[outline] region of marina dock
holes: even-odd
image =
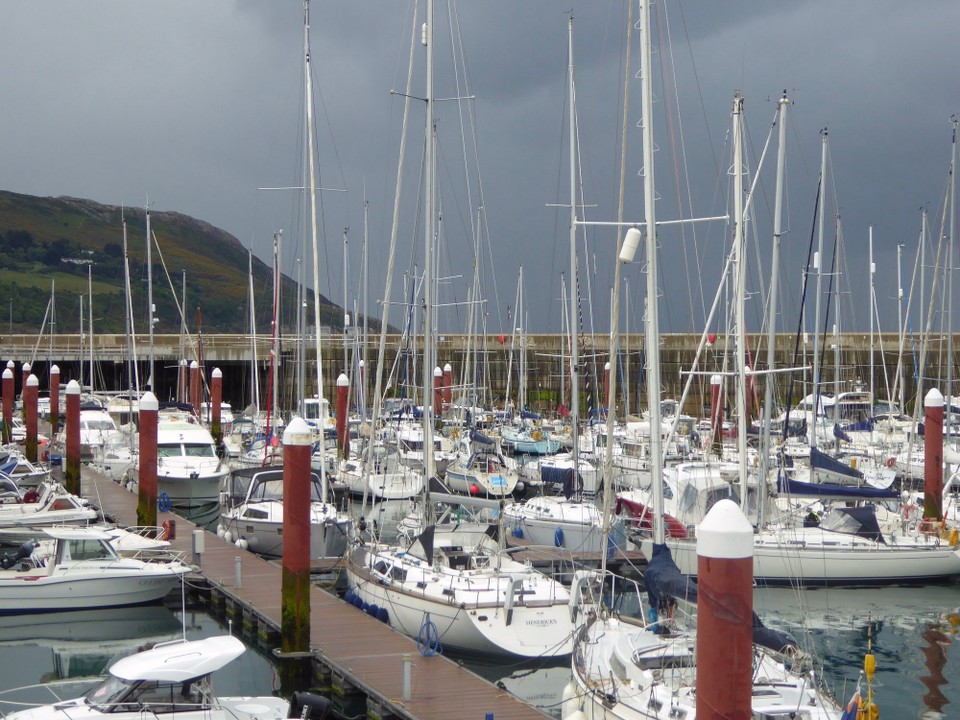
[[[366,697],[366,717],[384,719],[399,718],[414,720],[461,718],[521,720],[548,717],[443,655],[421,656],[415,642],[312,583],[310,633],[311,661],[317,686],[335,702]],[[158,512],[158,525],[168,520],[175,522],[175,536],[170,546],[199,568],[191,582],[201,585],[214,607],[220,607],[248,632],[255,628],[258,639],[272,638],[274,647],[279,644],[282,566],[237,548],[214,534],[170,513]],[[137,496],[84,466],[81,471],[81,493],[121,525],[136,526]],[[409,697],[404,698],[404,660],[411,661]],[[203,553],[194,556],[195,532],[202,533]]]

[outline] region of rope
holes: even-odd
[[[424,618],[416,639],[418,649],[422,656],[427,657],[442,654],[442,647],[437,627],[430,617],[430,613],[425,613]]]

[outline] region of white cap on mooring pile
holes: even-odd
[[[310,446],[313,442],[313,436],[310,428],[306,421],[300,417],[294,417],[287,425],[283,435],[283,442],[284,446]]]

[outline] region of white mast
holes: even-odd
[[[873,413],[875,384],[875,365],[874,358],[875,346],[874,323],[875,320],[874,313],[876,306],[876,298],[874,282],[874,278],[876,269],[873,257],[873,225],[868,227],[868,243],[869,257],[868,261],[869,265],[868,270],[869,274],[870,296],[869,304],[870,310],[870,383],[869,392],[871,400],[871,414]]]
[[[820,370],[819,335],[823,253],[824,215],[828,132],[825,128],[822,132],[822,149],[820,183],[820,194],[818,228],[818,249],[815,255],[815,268],[817,272],[815,307],[813,326],[813,412],[810,434],[810,446],[817,446],[817,426],[819,421],[820,403]]]
[[[747,411],[745,306],[746,268],[744,248],[745,242],[743,194],[742,125],[743,96],[736,90],[733,103],[733,145],[734,153],[733,162],[734,184],[734,240],[733,245],[736,295],[735,299],[736,355],[736,369],[737,373],[736,394],[738,448],[739,462],[739,475],[741,483],[741,508],[746,515],[748,508],[746,435],[747,429]]]
[[[252,260],[252,250],[248,250],[248,284],[249,306],[250,339],[251,343],[251,397],[254,410],[255,421],[260,412],[259,392],[258,362],[256,336],[256,327],[254,297]]]
[[[787,111],[789,103],[785,90],[778,104],[778,150],[774,210],[773,242],[771,268],[770,296],[768,306],[767,370],[773,370],[775,363],[776,325],[779,265],[782,228],[783,189],[785,169],[785,146]],[[773,374],[767,376],[765,384],[762,429],[762,442],[760,456],[760,498],[759,507],[761,527],[763,523],[763,509],[765,502],[770,443],[770,425],[772,414],[773,392]]]
[[[651,80],[652,64],[650,2],[642,2],[640,19],[641,77],[641,108],[642,118],[644,209],[646,236],[647,266],[645,358],[647,362],[647,388],[650,436],[650,465],[653,491],[654,515],[654,542],[661,545],[666,541],[662,514],[663,504],[663,461],[661,435],[659,337],[656,202],[655,188],[653,146],[653,101]]]
[[[433,247],[435,239],[434,196],[434,140],[433,135],[434,113],[434,70],[433,43],[434,5],[433,0],[427,0],[426,21],[422,28],[421,42],[426,48],[426,106],[425,129],[425,187],[424,192],[425,214],[424,329],[423,370],[422,375],[423,393],[424,463],[424,484],[426,495],[424,510],[426,525],[433,524],[433,515],[429,497],[429,484],[435,473],[435,460],[433,450],[433,425],[435,408],[433,408],[434,379],[433,370],[435,364],[433,340],[434,328],[434,270]]]
[[[319,404],[322,413],[324,395],[323,382],[321,336],[319,252],[317,229],[316,186],[312,77],[310,45],[309,40],[309,0],[304,0],[304,42],[306,110],[307,118],[309,181],[309,199],[311,214],[311,234],[313,258],[314,304],[316,362],[316,382]],[[325,454],[325,444],[320,442],[320,472],[323,497],[327,497],[327,484]]]
[[[897,289],[898,311],[898,354],[897,375],[895,379],[895,387],[899,389],[898,400],[898,405],[902,413],[903,410],[904,391],[903,388],[903,356],[904,334],[903,301],[904,295],[902,281],[902,255],[904,243],[897,243]],[[892,396],[889,400],[893,401]]]
[[[569,139],[570,247],[570,306],[569,310],[571,347],[570,360],[571,395],[570,399],[571,447],[572,465],[575,481],[579,470],[579,376],[577,304],[578,285],[577,248],[576,242],[577,230],[576,159],[576,135],[575,90],[573,56],[573,17],[568,18],[568,71]]]
[[[92,395],[94,391],[94,337],[93,333],[92,286],[92,264],[88,264],[88,331],[90,338],[88,349],[90,390]]]
[[[149,200],[145,209],[146,221],[146,253],[147,273],[148,333],[149,351],[148,356],[149,360],[148,367],[148,390],[155,393],[156,384],[154,374],[154,338],[155,308],[153,300],[151,226],[149,206]]]
[[[953,397],[952,387],[953,375],[953,352],[954,342],[952,316],[953,300],[954,244],[955,212],[956,139],[958,120],[953,116],[951,120],[952,128],[949,193],[949,210],[950,216],[949,229],[946,235],[948,248],[947,257],[947,316],[946,320],[947,330],[947,362],[946,391],[947,401],[945,410],[943,434],[947,438],[951,437]],[[948,462],[945,475],[949,477],[950,469]]]

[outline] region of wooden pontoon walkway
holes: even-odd
[[[311,650],[316,660],[351,683],[378,707],[374,715],[425,720],[459,718],[480,720],[491,715],[497,720],[537,718],[542,719],[545,715],[443,656],[426,657],[419,654],[416,643],[328,592],[312,585],[311,592]],[[199,559],[199,570],[212,589],[256,616],[259,623],[265,623],[279,631],[281,612],[281,567],[235,547],[211,532],[204,531],[204,551]],[[122,525],[135,526],[137,496],[84,466],[81,471],[81,493]],[[158,524],[171,519],[176,523],[173,549],[183,552],[188,560],[192,558],[194,524],[168,513],[158,513]],[[412,658],[410,700],[403,700],[403,662],[406,655]],[[240,587],[235,584],[237,557],[240,561]]]

